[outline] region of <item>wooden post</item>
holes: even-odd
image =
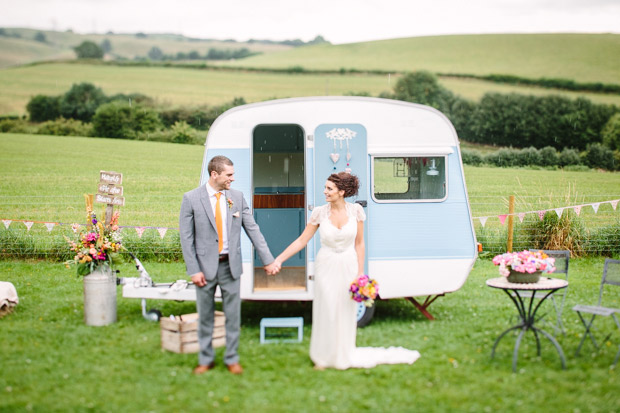
[[[514,218],[513,213],[514,215],[514,205],[515,199],[514,195],[510,195],[509,200],[509,204],[508,227],[507,251],[508,252],[512,252],[513,244],[513,230]]]

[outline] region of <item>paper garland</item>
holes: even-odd
[[[596,214],[598,211],[601,204],[610,203],[614,211],[615,211],[620,200],[612,200],[610,201],[606,201],[587,204],[572,206],[560,207],[551,209],[534,211],[522,212],[510,214],[505,214],[497,215],[501,225],[505,225],[506,217],[513,215],[518,216],[521,223],[526,215],[532,213],[537,214],[541,222],[548,211],[555,211],[559,219],[561,217],[565,209],[573,209],[577,216],[579,216],[581,211],[584,206],[591,206]],[[486,216],[482,217],[475,217],[472,219],[478,219],[483,227],[485,227],[487,220],[492,216]]]
[[[518,216],[520,222],[522,223],[527,214],[537,214],[540,220],[543,220],[547,212],[554,211],[560,219],[565,209],[572,209],[579,217],[581,211],[584,206],[591,206],[596,214],[602,204],[609,203],[616,212],[620,199],[614,200],[571,206],[561,207],[545,210],[521,212],[510,214],[506,214],[496,215],[503,226],[508,216]],[[22,222],[26,227],[28,232],[32,228],[34,224],[43,224],[47,229],[50,234],[55,226],[63,226],[70,225],[74,233],[77,233],[80,227],[85,226],[80,224],[73,224],[53,222],[45,222],[30,220],[22,220],[2,219],[5,229],[9,229],[10,225],[14,222]],[[178,231],[178,228],[159,227],[147,226],[122,226],[118,229],[121,231],[127,228],[134,228],[140,238],[141,238],[146,229],[156,229],[162,240],[170,229]],[[473,217],[473,219],[478,219],[483,228],[491,216],[483,216],[481,217]]]

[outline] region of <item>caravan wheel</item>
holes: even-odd
[[[359,328],[364,327],[369,324],[372,319],[373,318],[376,306],[374,305],[370,307],[366,307],[363,303],[357,303],[357,327]]]

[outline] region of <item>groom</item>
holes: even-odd
[[[208,183],[184,194],[179,219],[181,244],[187,271],[196,287],[197,308],[199,315],[199,365],[193,370],[194,374],[202,374],[214,368],[215,353],[212,344],[215,305],[214,294],[218,284],[222,293],[223,310],[226,318],[226,349],[224,361],[229,371],[234,374],[241,374],[243,370],[239,362],[238,350],[240,331],[240,277],[242,273],[242,263],[240,237],[242,226],[252,242],[262,262],[270,264],[265,266],[266,273],[275,273],[274,259],[256,222],[241,192],[229,188],[234,179],[234,170],[232,161],[224,156],[215,156],[208,164],[209,179]]]

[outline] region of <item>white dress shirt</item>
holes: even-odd
[[[229,250],[228,242],[227,223],[227,206],[226,199],[225,195],[223,191],[220,191],[222,194],[219,201],[220,205],[220,209],[222,216],[223,247],[220,254],[228,254]],[[215,217],[215,208],[217,200],[215,194],[219,191],[214,190],[207,182],[206,186],[214,215]]]

